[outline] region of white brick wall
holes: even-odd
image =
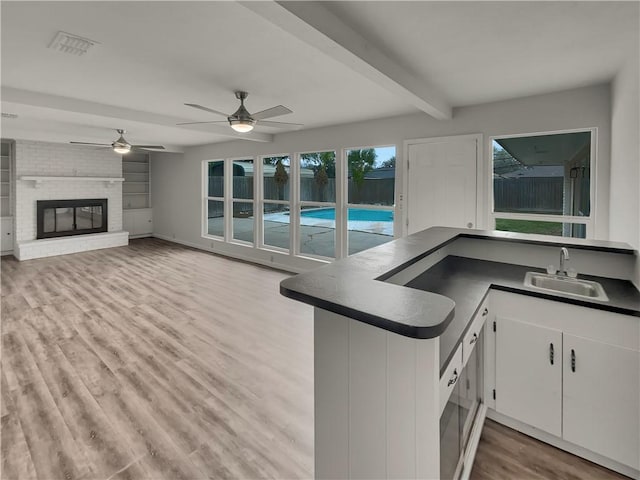
[[[36,200],[95,198],[108,198],[108,232],[122,231],[122,186],[119,182],[109,187],[105,182],[88,181],[79,181],[67,182],[61,181],[43,182],[37,189],[32,181],[22,181],[19,177],[27,175],[64,176],[122,177],[122,163],[120,155],[115,154],[112,150],[52,143],[17,140],[15,149],[16,168],[15,211],[15,243],[34,240],[36,236]],[[77,240],[81,241],[82,235]]]

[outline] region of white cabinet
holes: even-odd
[[[496,373],[495,384],[497,393],[495,405],[496,411],[557,436],[562,435],[562,331],[501,317],[496,314]]]
[[[145,236],[149,236],[153,233],[152,212],[151,207],[146,209],[141,209],[123,210],[123,230],[129,232],[130,238]]]
[[[555,444],[629,475],[636,475],[640,467],[640,318],[511,293],[491,291],[491,307],[495,315],[495,331],[487,335],[493,337],[492,352],[487,351],[487,364],[495,373],[494,380],[487,374],[495,390],[495,400],[492,406],[499,414],[548,433],[559,439]],[[547,442],[553,437],[540,436]],[[629,473],[628,466],[636,472]]]
[[[640,352],[573,335],[564,334],[563,373],[563,439],[640,470],[640,380],[639,376]]]
[[[13,250],[13,217],[2,217],[0,220],[0,253],[5,254],[11,253]]]

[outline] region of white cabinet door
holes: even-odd
[[[153,232],[152,223],[152,209],[132,209],[123,211],[123,230],[128,231],[131,238],[132,237],[145,235],[149,235]]]
[[[563,373],[564,382],[563,403],[563,435],[564,439],[636,469],[640,469],[640,352],[572,335],[564,334]]]
[[[13,217],[3,217],[0,221],[0,251],[5,252],[9,252],[13,250]]]
[[[562,331],[500,317],[497,313],[496,318],[496,411],[554,435],[561,436],[562,418]]]
[[[433,226],[444,226],[464,228],[475,228],[477,202],[476,187],[477,155],[479,148],[479,137],[474,135],[426,139],[422,143],[408,143],[407,202],[408,234],[414,233]]]

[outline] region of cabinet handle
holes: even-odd
[[[447,385],[450,386],[451,386],[457,382],[458,376],[457,369],[454,369],[452,378],[449,380]]]
[[[488,314],[488,308],[485,308],[482,314],[482,316],[487,316]]]
[[[576,359],[575,350],[573,349],[571,349],[571,371],[574,372],[576,371]]]
[[[473,335],[470,341],[470,345],[472,345],[476,343],[478,339],[478,337],[477,333],[473,333]]]
[[[549,350],[549,356],[550,364],[553,365],[554,365],[554,347],[553,343],[550,343]]]

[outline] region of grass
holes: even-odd
[[[560,222],[553,222],[524,220],[501,219],[496,219],[496,230],[507,231],[519,233],[527,233],[558,236],[562,236],[562,227],[564,225]]]

